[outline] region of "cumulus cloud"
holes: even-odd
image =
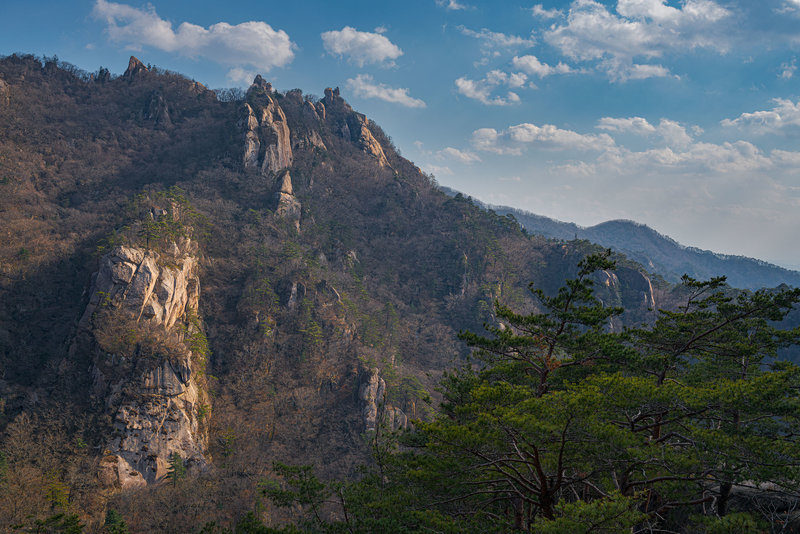
[[[483,128],[474,131],[472,137],[473,147],[477,150],[508,155],[521,155],[524,149],[531,146],[552,150],[600,151],[614,149],[615,141],[607,134],[582,134],[569,130],[561,129],[549,124],[538,126],[529,122],[511,126],[500,133],[492,128]]]
[[[501,137],[498,131],[493,128],[481,128],[474,131],[472,135],[472,144],[475,149],[482,151],[503,155],[513,155],[518,156],[522,154],[522,150],[517,147],[500,146],[499,142]]]
[[[639,117],[620,118],[604,117],[599,120],[596,128],[616,132],[628,132],[640,135],[648,135],[656,131],[655,127],[649,123],[646,119]]]
[[[570,67],[562,62],[559,62],[555,67],[541,62],[535,55],[527,55],[519,57],[515,56],[512,61],[514,67],[525,72],[530,75],[534,75],[542,78],[554,74],[566,74],[574,71]]]
[[[468,9],[469,6],[460,3],[455,0],[436,0],[436,4],[440,7],[443,7],[448,10],[463,10]]]
[[[348,88],[357,96],[364,98],[376,98],[387,102],[399,104],[406,107],[413,108],[422,108],[426,107],[425,102],[419,99],[411,97],[407,88],[393,88],[384,84],[375,82],[372,76],[363,74],[359,74],[356,78],[348,79],[347,84]]]
[[[607,134],[596,135],[592,134],[582,134],[569,130],[560,129],[553,125],[546,124],[541,126],[529,123],[523,123],[518,125],[510,126],[507,131],[508,137],[513,141],[525,144],[536,144],[545,148],[560,150],[572,149],[577,150],[603,150],[613,147],[616,142]]]
[[[488,48],[528,48],[534,46],[536,43],[532,36],[527,38],[516,35],[494,32],[484,28],[479,31],[475,31],[460,25],[459,27],[460,32],[465,35],[479,40]]]
[[[685,0],[680,7],[669,6],[665,0],[618,0],[615,14],[604,5],[594,0],[575,0],[571,6],[565,23],[554,26],[545,33],[545,40],[573,60],[586,61],[598,61],[598,67],[605,71],[612,81],[621,81],[668,76],[669,70],[661,65],[639,63],[634,58],[652,59],[663,56],[666,52],[687,51],[701,47],[726,52],[729,47],[729,34],[717,23],[730,16],[730,11],[711,0]]]
[[[474,131],[471,139],[473,148],[478,151],[518,156],[527,151],[543,150],[564,152],[568,158],[580,153],[595,153],[592,157],[552,164],[552,170],[565,171],[583,176],[597,173],[609,175],[632,176],[639,174],[678,174],[700,176],[704,173],[738,175],[750,172],[784,170],[795,171],[800,163],[800,152],[774,150],[766,153],[750,142],[742,140],[719,143],[698,142],[688,133],[686,127],[676,121],[662,118],[656,126],[641,117],[616,118],[606,117],[598,120],[597,128],[613,133],[629,133],[651,139],[653,143],[651,147],[640,150],[633,150],[616,142],[608,133],[595,134],[563,129],[551,124],[538,125],[530,123],[520,123],[499,131],[493,128],[482,128]]]
[[[170,21],[162,19],[151,4],[142,9],[119,3],[97,0],[93,10],[93,17],[106,23],[105,31],[111,41],[134,50],[150,47],[191,58],[204,58],[232,68],[229,77],[237,78],[245,66],[263,72],[289,64],[294,58],[294,46],[285,30],[275,30],[266,22],[252,21],[233,25],[223,22],[216,23],[207,28],[186,22],[181,23],[175,30]]]
[[[464,151],[451,147],[446,147],[438,152],[439,156],[444,159],[452,159],[464,164],[470,164],[481,161],[480,157],[472,151]]]
[[[658,126],[654,126],[645,119],[641,117],[615,118],[608,117],[604,117],[599,120],[596,128],[613,132],[629,133],[641,136],[648,136],[655,135],[661,137],[667,146],[676,147],[684,147],[689,145],[693,140],[692,136],[687,132],[686,128],[675,121],[667,119],[661,119]]]
[[[757,111],[750,113],[743,113],[738,118],[732,119],[724,119],[721,124],[727,127],[737,127],[750,130],[755,133],[763,134],[768,133],[779,133],[800,128],[800,100],[793,102],[788,99],[782,99],[778,98],[773,100],[775,106],[770,110]]]
[[[388,66],[393,65],[393,61],[403,54],[401,49],[380,33],[366,32],[359,31],[346,25],[342,30],[327,31],[321,34],[325,50],[330,54],[346,58],[361,67],[366,64],[383,64]]]
[[[532,14],[537,17],[545,19],[552,19],[557,18],[563,16],[563,12],[555,8],[549,9],[545,9],[542,4],[535,4],[531,10]]]
[[[523,88],[527,80],[527,76],[523,73],[508,73],[498,70],[492,70],[481,80],[472,80],[465,77],[458,78],[455,82],[458,92],[463,95],[487,105],[503,106],[519,102],[521,98],[515,92],[509,91],[503,96],[491,95],[497,88],[504,85],[510,88]]]
[[[797,69],[796,58],[794,58],[789,62],[783,63],[781,66],[781,71],[779,77],[783,79],[791,79],[794,75]]]
[[[454,175],[453,171],[447,166],[440,166],[432,164],[423,164],[422,169],[423,171],[433,175],[437,176]]]

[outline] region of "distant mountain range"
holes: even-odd
[[[572,223],[564,222],[510,207],[483,204],[500,215],[513,215],[528,232],[554,239],[568,241],[576,239],[587,240],[622,253],[642,265],[647,269],[671,282],[678,282],[683,274],[699,279],[707,279],[716,276],[725,275],[729,284],[734,287],[754,290],[765,287],[774,287],[785,284],[800,288],[800,272],[786,269],[764,261],[742,256],[726,255],[683,245],[643,224],[628,220],[613,220],[589,227],[583,227]],[[459,192],[443,186],[445,193],[455,196]]]

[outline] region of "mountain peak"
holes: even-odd
[[[129,60],[129,64],[123,76],[123,77],[132,79],[134,78],[143,72],[149,72],[149,69],[137,58],[135,56],[131,56]]]

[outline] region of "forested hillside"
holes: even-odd
[[[458,332],[500,328],[508,308],[519,314],[545,312],[567,277],[590,281],[599,305],[618,309],[580,327],[611,335],[658,319],[658,308],[673,309],[692,295],[692,289],[651,279],[641,266],[621,256],[583,274],[580,260],[602,249],[587,242],[558,243],[525,233],[514,219],[489,212],[468,199],[444,195],[431,178],[399,155],[382,129],[350,107],[337,89],[325,89],[322,99],[296,89],[279,92],[259,76],[247,92],[209,90],[201,84],[132,59],[123,76],[103,68],[88,74],[54,58],[13,55],[0,59],[0,387],[1,407],[0,528],[9,531],[81,532],[224,532],[257,532],[302,518],[307,503],[295,504],[268,481],[290,481],[296,472],[275,464],[307,465],[326,480],[367,480],[360,466],[375,465],[376,434],[434,427],[452,403],[453,390],[436,390],[445,370],[465,365],[472,350]],[[330,507],[323,519],[341,531],[340,510]],[[546,364],[555,368],[570,354],[560,350]],[[640,501],[625,500],[626,511]],[[527,514],[540,513],[528,502]]]

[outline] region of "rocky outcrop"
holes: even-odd
[[[349,127],[351,139],[366,153],[375,158],[380,166],[390,166],[380,143],[375,138],[368,127],[369,121],[364,115],[355,112],[349,122]]]
[[[385,386],[385,381],[380,377],[379,370],[376,366],[361,373],[359,390],[358,394],[365,431],[376,431],[378,424],[378,419],[380,408],[384,402]]]
[[[328,110],[331,116],[336,110],[338,117],[331,127],[339,136],[354,143],[363,151],[377,160],[379,166],[390,166],[382,147],[369,128],[370,121],[362,114],[353,111],[351,107],[341,98],[339,88],[334,89],[328,88],[324,90],[325,95],[321,102],[324,110]]]
[[[239,124],[243,131],[244,139],[244,149],[243,160],[245,168],[260,169],[263,174],[275,173],[291,166],[293,158],[290,132],[286,115],[274,98],[271,85],[258,75],[248,91],[247,102],[243,107]]]
[[[386,428],[391,431],[407,428],[408,424],[408,418],[402,410],[385,402],[386,384],[377,367],[363,369],[360,374],[358,396],[365,432],[376,431],[380,422]]]
[[[299,226],[301,215],[301,205],[294,195],[290,174],[288,170],[284,170],[278,177],[276,182],[277,188],[275,195],[275,201],[276,205],[275,214],[280,218],[287,219],[293,221],[297,230],[299,230]]]
[[[126,70],[123,75],[123,78],[131,80],[135,79],[145,73],[149,73],[149,70],[139,59],[132,55],[129,60],[129,64]]]
[[[243,159],[244,167],[248,169],[253,169],[258,168],[259,154],[261,143],[258,130],[259,124],[254,112],[249,104],[244,104],[241,111],[239,126],[244,132],[244,148]]]
[[[157,90],[152,93],[148,104],[144,112],[144,118],[150,121],[157,126],[170,126],[172,123],[166,101],[161,91]]]
[[[205,340],[197,315],[199,284],[194,245],[188,238],[174,244],[171,252],[161,254],[133,247],[117,247],[101,259],[99,270],[94,280],[90,301],[79,325],[96,339],[92,394],[111,419],[111,427],[99,473],[100,480],[109,487],[125,490],[160,481],[167,475],[170,456],[177,453],[189,467],[202,468],[206,465],[207,432],[202,422],[208,411],[209,400],[203,386],[204,346],[199,340]],[[121,325],[122,340],[117,333],[115,325]]]

